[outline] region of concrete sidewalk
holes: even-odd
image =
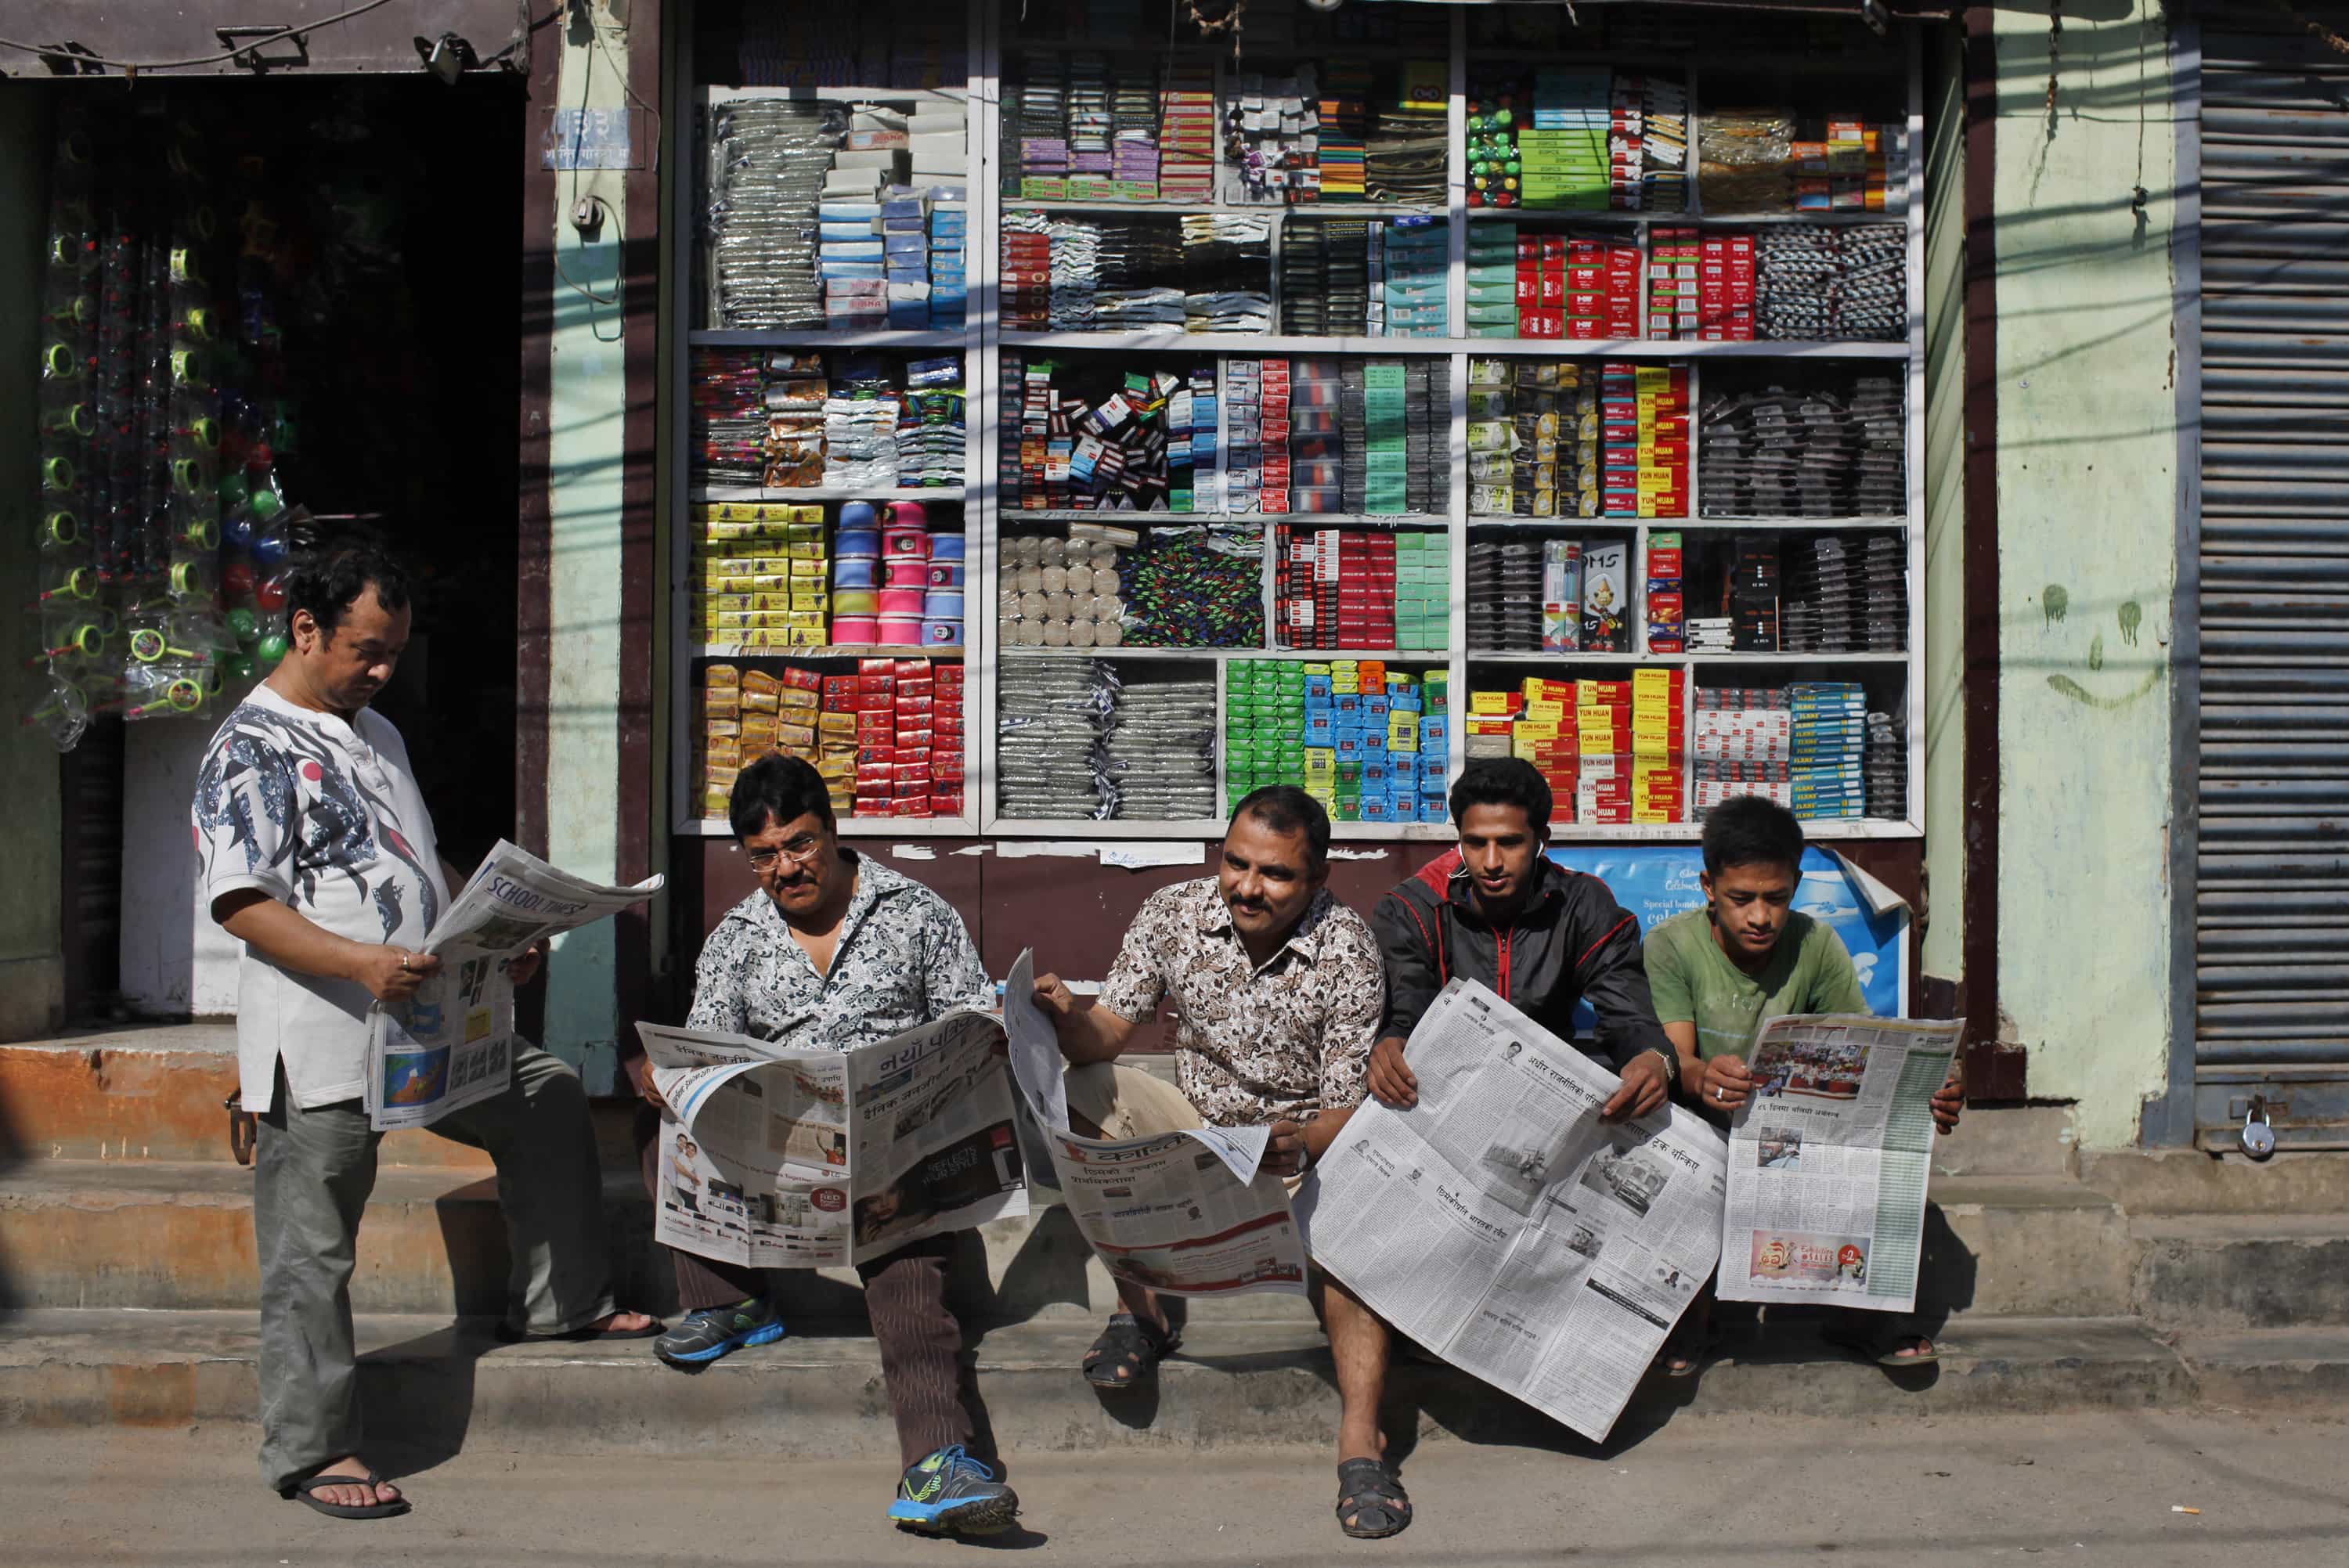
[[[2337,1420],[2109,1410],[2056,1417],[1985,1417],[1889,1424],[1739,1418],[1671,1428],[1607,1460],[1513,1446],[1431,1444],[1403,1464],[1419,1518],[1391,1542],[1347,1542],[1334,1527],[1331,1460],[1319,1447],[1048,1455],[1020,1462],[1011,1477],[1025,1502],[1021,1531],[978,1548],[901,1536],[881,1520],[893,1480],[887,1463],[775,1460],[757,1451],[668,1459],[525,1455],[477,1448],[408,1478],[419,1511],[397,1522],[329,1522],[261,1488],[245,1431],[0,1431],[0,1563],[78,1568],[81,1565],[411,1564],[463,1568],[671,1565],[818,1568],[974,1561],[973,1552],[1002,1552],[1035,1563],[1297,1566],[1342,1560],[1479,1568],[1567,1562],[1754,1568],[1831,1562],[1868,1568],[2039,1561],[2125,1568],[2204,1568],[2212,1562],[2336,1563],[2349,1536],[2349,1450]]]

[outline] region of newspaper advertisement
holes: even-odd
[[[513,994],[508,966],[541,940],[599,921],[657,893],[665,882],[659,874],[626,888],[583,882],[506,841],[499,841],[428,934],[422,950],[441,959],[441,968],[401,1005],[378,1005],[370,1014],[364,1099],[374,1130],[421,1126],[506,1088],[515,1038]]]
[[[1299,1210],[1314,1258],[1392,1326],[1430,1350],[1595,1440],[1602,1440],[1719,1258],[1726,1150],[1720,1134],[1693,1115],[1671,1105],[1633,1121],[1603,1123],[1599,1113],[1620,1085],[1613,1072],[1540,1027],[1481,984],[1454,980],[1439,995],[1407,1042],[1420,1099],[1408,1111],[1367,1099],[1300,1189]]]
[[[1262,1291],[1303,1293],[1307,1255],[1283,1180],[1260,1167],[1269,1133],[1268,1128],[1206,1128],[1123,1141],[1081,1137],[1070,1130],[1057,1036],[1034,999],[1032,955],[1024,952],[1006,981],[1004,1012],[1016,1080],[1040,1130],[1065,1202],[1075,1222],[1113,1278],[1169,1295],[1212,1296]]]
[[[818,1268],[862,1263],[929,1236],[1028,1212],[1002,1025],[987,1012],[959,1009],[886,1041],[846,1052],[792,1049],[782,1042],[638,1023],[655,1083],[669,1109],[659,1130],[655,1238],[666,1245],[753,1268]]]
[[[1963,1020],[1914,1021],[1868,1016],[1796,1015],[1765,1022],[1746,1061],[1754,1080],[1752,1097],[1740,1108],[1730,1136],[1720,1295],[1724,1299],[1773,1303],[1813,1303],[1898,1312],[1914,1310],[1933,1131],[1930,1100],[1945,1081],[1959,1047]]]

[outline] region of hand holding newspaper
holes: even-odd
[[[1720,1297],[1732,1300],[1833,1305],[1899,1312],[1914,1310],[1933,1130],[1930,1101],[1947,1078],[1962,1031],[1963,1020],[1915,1021],[1867,1016],[1780,1016],[1764,1025],[1746,1063],[1754,1079],[1753,1097],[1740,1109],[1730,1138]]]
[[[1595,1439],[1602,1439],[1719,1258],[1725,1150],[1718,1132],[1673,1106],[1634,1121],[1608,1124],[1599,1115],[1621,1080],[1476,983],[1454,980],[1439,995],[1407,1042],[1420,1099],[1407,1111],[1366,1099],[1300,1191],[1298,1208],[1316,1260],[1389,1323],[1440,1356]]]
[[[504,840],[495,845],[426,937],[423,951],[441,958],[442,967],[403,1005],[378,1005],[370,1015],[365,1101],[374,1130],[420,1126],[504,1089],[509,1080],[514,1035],[512,987],[507,974],[511,964],[543,939],[597,921],[649,897],[665,884],[658,874],[629,887],[607,887],[581,881]]]
[[[1124,1141],[1080,1137],[1070,1130],[1058,1037],[1034,998],[1032,954],[1024,951],[1006,980],[1004,1012],[1015,1078],[1034,1118],[1040,1125],[1061,1190],[1078,1227],[1115,1279],[1175,1295],[1222,1295],[1257,1290],[1303,1292],[1306,1254],[1283,1181],[1260,1167],[1269,1131],[1268,1128],[1201,1129]]]
[[[667,1245],[755,1268],[816,1268],[860,1263],[926,1237],[1029,1212],[999,1020],[977,1009],[957,1009],[930,1023],[855,1051],[802,1050],[740,1036],[638,1023],[655,1082],[671,1113],[659,1130],[656,1239]]]

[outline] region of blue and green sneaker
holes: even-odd
[[[1018,1512],[1018,1498],[1009,1487],[996,1480],[992,1470],[957,1445],[935,1452],[905,1470],[888,1517],[903,1528],[932,1534],[989,1535],[1009,1529]]]
[[[654,1350],[658,1359],[675,1366],[696,1367],[711,1363],[740,1348],[769,1345],[785,1336],[785,1325],[771,1303],[754,1296],[732,1306],[696,1310],[655,1342]]]

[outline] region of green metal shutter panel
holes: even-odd
[[[2349,1147],[2349,58],[2306,35],[2234,31],[2206,10],[2200,43],[2201,382],[2199,578],[2199,839],[2197,842],[2195,1073],[2197,1143],[2232,1149],[2252,1097],[2270,1101],[2280,1148]]]

